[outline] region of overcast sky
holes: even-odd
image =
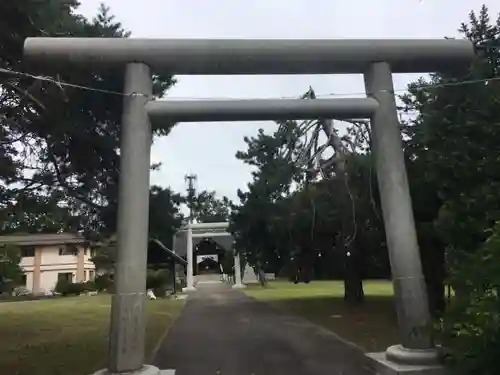
[[[463,0],[247,0],[144,0],[137,1],[106,0],[104,2],[134,37],[169,38],[334,38],[442,38],[446,36],[457,36],[457,30],[461,22],[466,21],[468,14],[472,9],[479,10],[483,3],[489,6],[492,15],[496,16],[500,9],[499,1]],[[224,195],[236,200],[236,189],[245,187],[250,178],[250,169],[235,158],[236,151],[245,149],[243,137],[255,135],[259,127],[272,129],[273,123],[189,123],[176,125],[169,136],[156,140],[152,150],[153,162],[162,162],[163,166],[159,172],[152,172],[151,183],[170,187],[177,191],[185,190],[184,174],[193,173],[198,174],[198,189],[216,190],[219,195]],[[364,92],[362,77],[353,75],[335,76],[304,76],[210,76],[178,76],[178,83],[167,95],[176,98],[239,98],[294,97],[299,96],[312,86],[318,94],[351,94]],[[92,18],[102,0],[81,0],[80,13]],[[395,89],[404,89],[407,83],[417,76],[399,75],[395,77]]]

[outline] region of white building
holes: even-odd
[[[52,291],[55,287],[58,280],[62,278],[74,282],[83,282],[93,280],[95,276],[95,266],[90,260],[92,255],[90,246],[85,240],[83,236],[70,233],[59,233],[57,234],[24,234],[0,236],[0,246],[5,245],[13,245],[21,247],[21,266],[25,273],[23,279],[26,288],[36,294]]]

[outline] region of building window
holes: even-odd
[[[72,282],[73,280],[73,273],[69,272],[65,272],[67,273],[58,273],[58,281],[63,281]]]
[[[35,247],[33,246],[22,246],[21,249],[21,256],[24,257],[34,257],[35,255]]]
[[[59,249],[59,254],[60,256],[67,255],[74,255],[74,256],[78,255],[78,250],[77,246],[73,244],[69,244],[69,245],[60,246]]]
[[[27,275],[25,274],[24,273],[21,277],[21,285],[26,286],[27,286]]]
[[[91,270],[89,270],[88,273],[89,277],[89,281],[94,281],[95,277],[95,271]]]

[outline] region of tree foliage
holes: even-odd
[[[157,186],[153,186],[150,193],[149,224],[149,236],[159,240],[166,246],[170,248],[172,247],[172,240],[175,233],[181,225],[184,218],[180,211],[180,207],[184,200],[182,196],[178,193],[174,193],[171,189]]]
[[[93,21],[76,14],[77,1],[55,0],[39,2],[21,0],[14,2],[5,2],[0,6],[2,21],[0,61],[0,84],[2,88],[0,95],[1,136],[0,155],[2,162],[0,177],[4,181],[2,199],[6,214],[21,209],[29,216],[32,207],[36,211],[42,205],[51,204],[57,212],[57,206],[68,208],[72,222],[70,228],[86,229],[91,232],[106,231],[112,233],[115,227],[118,176],[120,171],[119,158],[119,137],[123,99],[123,71],[119,69],[104,69],[97,71],[85,66],[59,66],[24,63],[22,55],[24,39],[28,37],[41,36],[110,37],[128,37],[129,33],[114,18],[106,7],[102,6]],[[160,97],[175,81],[166,74],[154,77],[154,94]],[[154,134],[167,135],[172,125],[167,124],[161,128],[153,128]]]
[[[97,11],[95,18],[91,20],[77,14],[78,1],[56,0],[39,1],[21,0],[0,4],[1,27],[0,32],[0,127],[2,141],[0,145],[0,213],[2,233],[19,233],[78,231],[83,230],[91,239],[105,241],[116,232],[121,121],[123,102],[124,70],[115,68],[98,70],[85,66],[57,66],[53,64],[29,64],[23,57],[24,38],[37,36],[106,37],[127,38],[130,33],[115,19],[108,8],[103,5]],[[150,194],[150,235],[171,246],[172,236],[182,218],[179,212],[180,196],[164,188],[152,187]],[[99,268],[112,269],[117,248],[111,245],[100,249],[94,257]],[[166,72],[153,76],[155,97],[160,97],[176,81]],[[167,135],[173,124],[153,128],[154,135]]]
[[[301,134],[303,127],[311,124],[288,121],[271,134],[267,134],[262,130],[254,137],[245,139],[248,149],[237,153],[237,158],[254,167],[253,180],[248,186],[248,191],[238,193],[241,201],[232,215],[232,229],[235,234],[238,248],[243,249],[246,258],[252,266],[287,275],[292,278],[301,278],[306,281],[314,276],[319,278],[344,277],[349,272],[352,281],[361,280],[363,268],[360,264],[363,255],[378,258],[370,264],[377,264],[380,270],[369,270],[373,275],[378,272],[378,277],[387,275],[387,262],[380,239],[383,238],[378,204],[373,194],[375,177],[371,169],[371,156],[366,150],[348,146],[357,142],[353,136],[359,124],[352,124],[341,141],[346,145],[342,151],[344,170],[329,172],[327,167],[320,168],[324,178],[311,174],[311,163],[299,163],[296,156],[307,152],[308,140]],[[346,288],[346,297],[352,297],[351,302],[359,302],[363,297],[355,294],[363,289],[354,290]],[[339,178],[340,173],[349,175],[349,186],[344,178]],[[356,268],[344,267],[356,263]],[[373,242],[374,237],[380,240],[377,244]],[[349,222],[343,220],[346,214]]]
[[[472,373],[491,374],[499,372],[497,354],[499,348],[498,331],[498,316],[500,303],[498,294],[500,282],[495,267],[500,249],[498,239],[500,200],[498,196],[500,177],[498,170],[500,133],[500,86],[498,82],[498,55],[494,58],[490,55],[479,55],[466,75],[433,75],[429,81],[421,80],[410,86],[410,93],[403,98],[406,111],[418,111],[417,117],[406,124],[405,131],[408,136],[407,153],[412,162],[410,171],[413,175],[414,193],[418,198],[416,213],[421,222],[420,236],[432,243],[431,268],[445,264],[448,277],[455,291],[455,297],[441,320],[442,339],[446,347],[450,349],[449,361],[458,373]],[[470,12],[469,23],[461,25],[460,32],[479,47],[492,44],[500,45],[500,17],[492,24],[487,8],[483,7],[479,13]],[[456,82],[469,82],[457,86]]]
[[[217,195],[216,191],[211,191],[203,190],[197,193],[194,189],[192,190],[188,189],[187,195],[184,197],[184,201],[190,210],[192,217],[192,219],[202,223],[206,223],[227,222],[231,212],[231,201],[225,196],[219,199]]]
[[[23,272],[20,266],[21,255],[19,247],[15,246],[7,245],[9,246],[0,247],[0,292],[7,292],[20,283]]]
[[[172,248],[173,236],[180,227],[183,220],[183,216],[180,211],[180,205],[184,202],[184,198],[179,194],[175,193],[170,189],[157,186],[152,186],[150,191],[149,204],[149,236],[150,240],[148,255],[148,262],[155,262],[158,258],[165,259],[161,256],[158,256],[158,252],[162,253],[155,244],[150,241],[153,239],[158,240],[168,248]],[[116,259],[117,251],[117,236],[113,235],[102,240],[96,248],[95,253],[92,259],[98,270],[109,272],[113,270]]]

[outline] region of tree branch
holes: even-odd
[[[96,209],[101,209],[105,207],[96,203],[84,196],[73,188],[66,182],[64,177],[63,177],[58,165],[57,166],[57,161],[54,155],[49,151],[48,152],[49,158],[51,161],[54,168],[57,181],[61,187],[67,190],[68,194],[74,198]]]

